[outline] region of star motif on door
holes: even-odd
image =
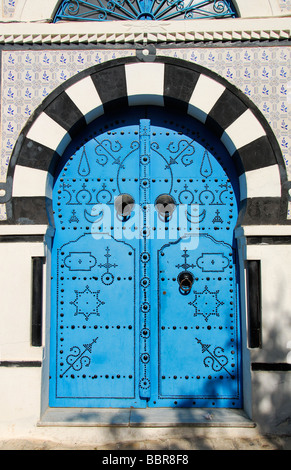
[[[86,286],[85,290],[80,292],[81,291],[75,290],[76,297],[75,300],[70,302],[70,304],[75,306],[76,308],[75,316],[80,314],[85,316],[87,322],[90,316],[96,314],[94,315],[101,316],[98,310],[100,306],[106,303],[99,299],[98,295],[100,292],[99,290],[95,292],[90,291],[89,286]]]
[[[202,292],[198,292],[194,291],[195,297],[194,301],[188,303],[195,308],[194,316],[201,315],[203,316],[206,322],[211,315],[219,316],[218,308],[225,303],[221,301],[217,298],[219,291],[211,292],[206,285],[205,288]]]

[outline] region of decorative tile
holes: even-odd
[[[129,50],[99,51],[94,50],[86,51],[75,50],[57,51],[28,51],[2,51],[1,94],[2,98],[1,109],[0,182],[6,182],[7,171],[12,151],[19,134],[24,126],[27,120],[47,95],[63,82],[83,70],[99,63],[124,56],[134,55],[134,51]],[[6,204],[0,204],[0,220],[6,220]]]
[[[59,85],[80,71],[102,62],[119,57],[132,55],[133,51],[124,50],[120,51],[83,51],[24,51],[2,52],[2,112],[1,133],[2,137],[1,148],[0,177],[0,183],[5,181],[11,153],[18,136],[27,120],[42,101],[48,95]]]
[[[18,1],[19,0],[2,0],[2,13],[4,18],[11,18],[14,16],[16,5]]]
[[[18,136],[29,117],[46,96],[52,92],[56,87],[80,71],[108,60],[135,54],[133,50],[95,50],[30,50],[6,51],[2,52],[2,90],[0,165],[0,182],[5,182],[11,153]],[[160,49],[157,54],[181,58],[188,61],[197,63],[214,71],[242,90],[260,109],[270,124],[279,142],[284,158],[289,179],[291,180],[290,118],[291,110],[291,97],[289,76],[290,70],[290,48],[286,47],[269,46],[271,47],[213,48],[214,47],[190,49]],[[5,208],[0,206],[0,220],[5,218]],[[281,2],[283,6],[288,5],[291,0]]]
[[[279,1],[279,5],[281,9],[282,12],[286,13],[290,11],[291,11],[291,0],[277,0]]]
[[[289,180],[291,180],[291,141],[290,136],[291,114],[291,92],[290,79],[291,49],[287,47],[271,47],[229,48],[209,48],[160,50],[160,54],[179,58],[196,63],[214,71],[238,87],[253,101],[265,116],[276,136],[283,155]],[[291,202],[288,213],[288,218],[291,218]]]

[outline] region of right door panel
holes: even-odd
[[[157,353],[157,365],[152,364],[153,380],[149,406],[191,407],[195,406],[240,408],[242,404],[241,388],[239,286],[236,243],[234,233],[238,213],[238,179],[232,160],[220,142],[202,125],[191,119],[161,120],[160,126],[154,117],[151,121],[151,186],[153,203],[161,193],[170,195],[175,201],[176,209],[164,222],[165,235],[163,239],[157,235],[151,240],[152,262],[152,276],[157,294],[157,316],[152,315],[152,353]],[[163,230],[163,217],[158,217],[158,230]]]

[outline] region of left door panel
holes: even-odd
[[[138,364],[139,326],[136,319],[136,294],[138,287],[136,272],[138,241],[133,238],[132,242],[114,236],[114,221],[116,217],[114,198],[123,192],[123,187],[130,183],[131,193],[137,203],[139,195],[138,166],[139,159],[138,126],[129,124],[120,126],[115,124],[114,132],[102,128],[88,138],[86,144],[78,146],[61,169],[55,183],[53,197],[56,230],[52,251],[52,296],[50,375],[50,407],[142,407],[146,404],[138,396],[139,369]],[[119,229],[122,229],[122,220],[119,220]]]

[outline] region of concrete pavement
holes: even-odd
[[[37,439],[9,439],[0,441],[0,450],[84,450],[113,451],[117,450],[124,451],[170,451],[215,450],[291,450],[291,436],[261,435],[255,431],[251,430],[242,430],[242,432],[234,429],[209,429],[205,432],[193,428],[181,429],[176,428],[171,434],[162,432],[160,437],[158,434],[152,438],[148,438],[141,439],[137,432],[136,439],[133,435],[129,441],[124,435],[124,438],[114,439],[110,442],[100,444],[89,442],[77,442],[74,440],[70,441]]]

